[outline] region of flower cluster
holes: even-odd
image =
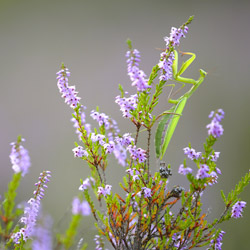
[[[72,202],[72,214],[76,215],[79,214],[85,216],[87,216],[91,214],[91,209],[87,201],[83,201],[82,203],[78,197],[75,197]]]
[[[147,198],[151,197],[152,193],[151,195],[151,189],[146,187],[142,187],[142,191],[141,191],[145,198]]]
[[[113,140],[114,136],[117,136],[120,131],[118,127],[117,122],[113,119],[111,118],[107,115],[103,113],[100,113],[96,111],[92,110],[90,115],[93,119],[97,121],[99,125],[100,126],[104,125],[105,128],[107,132],[107,134],[109,141]]]
[[[138,97],[136,93],[135,95],[131,95],[131,96],[127,98],[125,97],[117,96],[115,101],[120,107],[121,112],[122,110],[123,116],[123,117],[128,118],[132,117],[132,116],[130,112],[131,111],[135,110],[137,107]]]
[[[196,179],[199,179],[210,178],[209,186],[214,184],[217,183],[218,175],[218,174],[221,174],[220,168],[214,167],[210,170],[210,162],[214,162],[214,163],[218,160],[220,153],[221,152],[216,152],[212,151],[212,152],[209,156],[205,157],[203,156],[201,152],[195,152],[197,151],[190,146],[184,148],[184,153],[188,158],[196,163],[198,167],[198,171],[196,175]],[[216,111],[212,111],[209,116],[209,118],[213,118],[212,119],[211,123],[207,125],[208,130],[208,134],[213,136],[213,138],[217,138],[221,136],[223,133],[223,128],[221,124],[220,123],[221,121],[224,117],[224,112],[221,108]],[[181,164],[179,168],[179,173],[185,175],[192,172],[192,169],[187,167],[182,164]]]
[[[160,62],[159,61],[158,65],[161,70],[161,74],[159,78],[161,80],[166,81],[170,79],[172,79],[173,74],[172,69],[172,65],[175,58],[173,52],[167,51],[169,52],[163,52],[161,53]]]
[[[221,248],[222,246],[222,238],[225,233],[226,232],[222,231],[219,233],[219,235],[216,240],[217,241],[211,240],[211,242],[210,247],[214,247],[213,249],[219,250],[223,249]]]
[[[88,152],[85,150],[84,150],[82,146],[79,146],[73,149],[72,150],[74,154],[74,157],[88,157]]]
[[[57,75],[57,85],[62,96],[65,100],[65,104],[66,102],[72,109],[76,108],[78,104],[80,99],[77,95],[78,92],[75,90],[75,86],[69,86],[68,83],[68,78],[70,75],[70,73],[68,69],[63,65],[62,64],[61,70],[56,73]]]
[[[148,80],[144,78],[146,77],[146,75],[143,71],[139,69],[140,55],[139,51],[135,49],[133,50],[127,51],[126,56],[128,58],[127,60],[128,68],[127,66],[128,71],[128,75],[129,75],[132,82],[132,86],[136,86],[137,87],[137,91],[144,91],[151,87],[147,84]]]
[[[242,213],[243,209],[246,205],[246,202],[244,201],[239,201],[237,202],[233,205],[232,210],[231,216],[235,218],[237,218],[242,217]]]
[[[23,177],[24,176],[28,173],[28,170],[31,164],[30,161],[30,159],[28,151],[21,145],[20,146],[20,142],[12,142],[10,145],[12,146],[10,156],[10,160],[12,164],[12,169],[13,169],[15,173],[17,173],[21,172]],[[20,139],[20,141],[25,141],[24,139]]]
[[[90,116],[99,123],[99,126],[105,125],[103,126],[107,129],[109,129],[110,125],[109,121],[109,117],[106,114],[97,112],[97,111],[92,110]]]
[[[180,39],[185,36],[184,34],[188,32],[188,27],[184,25],[185,26],[183,26],[179,28],[172,27],[169,37],[164,37],[164,39],[166,43],[166,49],[165,51],[161,53],[160,61],[158,64],[158,65],[161,70],[161,74],[159,78],[161,80],[166,81],[170,79],[172,79],[173,72],[172,71],[172,67],[174,59],[175,59],[173,50],[175,46],[179,46],[180,42]]]
[[[130,154],[132,158],[132,159],[140,161],[138,162],[141,163],[145,161],[147,157],[147,155],[146,151],[140,148],[136,148],[136,146],[129,145],[127,148],[130,153]]]
[[[221,124],[220,123],[221,121],[224,117],[224,111],[221,109],[216,110],[218,111],[212,111],[209,116],[209,118],[213,118],[212,119],[211,123],[207,125],[208,130],[208,134],[213,136],[214,138],[218,138],[222,135],[224,130]]]
[[[183,150],[185,155],[191,160],[193,161],[196,160],[202,156],[202,153],[200,152],[196,152],[195,149],[189,147],[185,147]]]
[[[105,188],[101,187],[102,186],[98,187],[98,191],[97,192],[99,196],[102,195],[106,197],[108,195],[110,195],[112,186],[110,185],[106,185]]]
[[[34,194],[34,198],[32,198],[29,200],[27,205],[24,210],[24,215],[21,219],[21,222],[24,223],[24,227],[19,230],[19,231],[12,235],[13,240],[16,244],[20,244],[21,237],[25,241],[31,237],[35,227],[40,206],[40,200],[43,198],[44,194],[44,188],[48,188],[46,184],[49,182],[51,176],[50,173],[52,172],[48,171],[44,171],[40,174],[39,181],[34,185],[37,186],[37,187],[33,194]]]

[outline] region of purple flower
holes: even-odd
[[[218,138],[222,135],[224,130],[221,124],[216,120],[212,120],[211,123],[206,126],[208,129],[208,134],[213,136],[214,138]]]
[[[83,201],[82,203],[78,197],[76,197],[73,199],[72,206],[72,214],[77,215],[75,214],[80,214],[84,216],[87,216],[91,214],[91,209],[87,201]]]
[[[130,153],[130,154],[132,158],[132,159],[140,161],[138,162],[141,163],[145,161],[147,157],[147,155],[146,151],[140,148],[136,148],[136,146],[129,145],[127,148]]]
[[[246,206],[246,202],[243,201],[239,201],[235,203],[232,208],[231,217],[237,218],[242,217],[243,208]]]
[[[161,70],[161,74],[159,78],[161,80],[166,81],[170,79],[172,79],[172,65],[175,58],[174,57],[174,53],[172,52],[170,53],[162,52],[160,58],[160,63],[159,61],[158,65]]]
[[[148,198],[152,196],[151,191],[151,189],[146,187],[142,187],[142,191],[143,189],[142,193],[143,193],[145,198]]]
[[[185,175],[186,175],[192,172],[192,169],[188,167],[184,167],[184,166],[182,163],[179,167],[178,173]]]
[[[91,178],[86,178],[83,182],[81,186],[80,184],[79,190],[82,191],[86,189],[92,185],[90,184],[94,185],[95,183],[95,182],[94,178],[90,177]]]
[[[118,144],[120,144],[122,146],[126,146],[130,145],[133,141],[134,143],[134,138],[131,137],[131,134],[127,133],[126,133],[121,137],[116,137],[115,140],[117,143]]]
[[[146,75],[145,74],[142,70],[139,69],[140,55],[138,50],[134,49],[135,50],[128,51],[126,54],[128,66],[128,75],[129,75],[132,82],[132,86],[136,86],[137,87],[137,91],[144,91],[151,87],[147,84],[148,80],[145,79]]]
[[[101,134],[93,134],[92,132],[91,137],[91,139],[93,142],[97,142],[98,141],[100,145],[104,146],[105,143],[104,138],[105,140],[105,136]]]
[[[120,107],[121,112],[122,110],[123,116],[123,117],[128,118],[132,117],[132,115],[130,113],[131,110],[135,110],[137,107],[138,98],[137,94],[133,95],[132,95],[129,97],[128,98],[117,96],[115,101]]]
[[[106,129],[109,141],[113,141],[114,136],[117,136],[120,131],[119,129],[116,121],[105,114],[104,113],[100,113],[96,111],[92,110],[90,115],[93,119],[97,121],[99,125],[100,126],[104,125],[105,129]]]
[[[28,170],[31,164],[30,161],[30,159],[28,151],[21,145],[20,146],[20,142],[12,142],[10,145],[12,146],[10,156],[10,160],[12,164],[12,169],[13,169],[15,173],[17,173],[21,172],[23,177],[24,176],[28,173]],[[19,140],[22,141],[26,141],[23,139]]]
[[[183,36],[184,37],[186,36],[183,34],[188,32],[188,28],[189,27],[185,26],[182,28],[178,28],[178,29],[174,27],[171,28],[170,36],[168,37],[164,37],[164,39],[166,43],[166,47],[168,47],[170,43],[171,42],[173,46],[179,46],[180,42],[180,40]]]
[[[31,237],[35,227],[38,214],[40,206],[40,200],[43,198],[44,194],[44,188],[48,188],[47,187],[46,183],[48,183],[51,176],[50,173],[52,172],[48,171],[44,171],[40,174],[39,181],[34,185],[38,187],[37,188],[33,193],[34,194],[34,198],[32,198],[29,200],[27,205],[24,210],[24,215],[21,219],[21,222],[24,223],[24,227],[22,228],[16,233],[12,235],[13,240],[15,244],[20,244],[21,237],[23,236],[23,240],[25,241]]]
[[[201,152],[196,152],[195,149],[187,147],[182,150],[184,150],[184,154],[187,155],[188,158],[192,160],[196,160],[202,156]]]
[[[177,29],[177,28],[172,27],[169,37],[164,37],[164,39],[166,43],[166,51],[162,53],[161,54],[160,61],[158,64],[158,65],[161,70],[161,74],[159,78],[161,80],[166,81],[170,79],[172,79],[172,65],[175,58],[174,57],[174,52],[173,54],[174,47],[179,45],[181,37],[185,37],[184,33],[186,33],[188,32],[188,28],[187,26],[183,26],[183,27]]]
[[[104,148],[105,148],[107,154],[111,154],[115,149],[115,144],[112,140],[111,142],[104,144]]]
[[[221,249],[222,244],[222,240],[223,234],[225,234],[224,230],[223,232],[222,230],[219,234],[218,238],[217,238],[215,242],[213,238],[211,241],[210,247],[214,247],[213,249],[217,250],[221,250],[222,248]]]
[[[98,195],[104,195],[106,198],[106,195],[110,195],[111,190],[112,186],[110,185],[106,185],[105,188],[101,187],[102,186],[98,187],[98,192],[97,190]]]
[[[213,136],[214,138],[218,138],[222,135],[224,130],[221,124],[220,123],[223,118],[224,118],[224,114],[225,114],[223,110],[221,109],[217,109],[219,110],[213,111],[209,114],[209,118],[213,118],[212,119],[211,123],[206,126],[208,130],[208,134]]]
[[[97,111],[92,110],[90,116],[99,123],[99,127],[100,126],[104,125],[105,129],[109,129],[110,125],[109,121],[110,119],[106,114],[97,112]]]
[[[66,103],[72,108],[76,108],[79,102],[80,98],[81,97],[77,97],[77,93],[75,89],[75,86],[69,86],[68,83],[68,76],[70,76],[70,73],[67,68],[63,65],[61,66],[61,70],[56,73],[57,75],[57,85],[62,96],[65,100]]]
[[[208,174],[209,170],[209,167],[205,164],[201,164],[196,176],[197,179],[202,179],[210,177],[209,172]]]
[[[82,146],[79,146],[73,149],[72,150],[74,154],[74,157],[88,157],[88,152],[85,150],[84,150]]]
[[[221,120],[224,119],[225,112],[221,109],[219,109],[215,111],[211,111],[208,117],[219,122],[223,121]]]
[[[210,160],[216,162],[218,160],[220,153],[221,152],[214,152],[214,154],[210,156]]]

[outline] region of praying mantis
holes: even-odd
[[[183,85],[172,95],[174,95],[185,86],[186,83],[194,85],[183,95],[175,100],[170,98],[172,91],[176,84],[170,84],[165,86],[172,86],[172,90],[170,92],[168,102],[173,105],[168,111],[164,112],[164,115],[158,125],[155,136],[155,150],[157,159],[162,160],[169,144],[171,139],[187,101],[190,97],[197,89],[204,80],[207,74],[204,70],[200,69],[200,76],[198,80],[196,80],[189,78],[185,78],[181,76],[185,71],[192,63],[195,60],[196,56],[194,53],[188,52],[181,52],[179,53],[192,56],[189,59],[183,63],[179,71],[178,70],[178,51],[174,50],[175,59],[172,66],[173,74],[173,80],[178,82]]]

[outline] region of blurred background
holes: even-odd
[[[207,78],[188,102],[164,160],[171,164],[174,173],[169,185],[179,184],[188,187],[184,177],[176,173],[184,157],[182,149],[190,142],[195,149],[200,151],[207,134],[206,125],[210,122],[207,117],[211,110],[223,108],[226,114],[223,124],[224,128],[224,136],[216,143],[215,150],[222,152],[217,165],[223,173],[219,179],[219,183],[210,188],[208,193],[204,195],[204,209],[210,211],[210,217],[220,216],[223,210],[223,205],[220,195],[221,188],[227,194],[249,169],[250,133],[249,102],[250,85],[248,76],[250,64],[250,2],[227,0],[218,1],[192,0],[187,1],[147,0],[126,1],[110,0],[103,1],[27,0],[0,0],[0,153],[1,161],[0,184],[0,195],[4,194],[13,173],[9,159],[10,147],[9,143],[15,140],[20,133],[26,140],[24,145],[29,151],[32,163],[29,173],[22,180],[17,201],[28,200],[31,196],[39,174],[42,170],[52,170],[52,178],[43,201],[44,211],[52,216],[57,229],[67,225],[67,219],[70,215],[70,206],[73,196],[78,195],[79,179],[89,176],[88,166],[80,160],[73,157],[74,142],[78,140],[70,121],[72,110],[65,104],[57,89],[55,74],[63,61],[71,72],[70,84],[75,85],[82,102],[87,108],[86,115],[98,105],[101,111],[117,120],[122,133],[135,131],[128,120],[123,119],[118,106],[113,99],[119,94],[118,83],[122,84],[131,94],[135,92],[127,75],[125,54],[127,49],[125,39],[130,38],[133,44],[141,53],[141,68],[149,76],[152,66],[158,63],[160,51],[155,48],[165,48],[163,37],[168,35],[172,26],[178,27],[188,19],[190,15],[195,15],[186,38],[181,40],[180,50],[195,52],[198,57],[188,70],[184,76],[198,79],[200,67],[208,72]],[[226,233],[223,239],[223,249],[231,250],[236,249],[246,250],[250,248],[249,228],[250,222],[250,185],[241,196],[247,203],[243,218],[224,223],[221,227]],[[88,217],[83,220],[80,236],[89,243],[89,249],[94,249],[93,238],[96,232],[92,218]],[[109,183],[118,190],[117,182],[122,180],[125,169],[117,165],[116,160],[111,160],[108,172]],[[166,110],[167,91],[160,106],[161,111]],[[88,121],[96,125],[88,116]]]

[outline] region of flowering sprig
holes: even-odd
[[[30,165],[31,165],[28,151],[20,144],[26,140],[20,136],[18,136],[17,141],[10,144],[12,147],[11,146],[10,160],[12,164],[12,168],[14,171],[13,180],[9,183],[8,187],[9,186],[8,190],[5,194],[5,198],[2,205],[2,209],[0,209],[0,215],[3,219],[3,223],[5,227],[5,230],[3,230],[5,235],[9,235],[13,225],[13,220],[18,217],[22,213],[22,209],[15,208],[15,199],[17,194],[17,190],[19,186],[21,179],[21,177],[24,177],[28,172]]]
[[[13,142],[10,144],[12,147],[11,149],[10,160],[12,164],[12,169],[13,169],[15,173],[17,173],[21,172],[23,177],[24,176],[28,173],[28,170],[31,164],[30,162],[30,158],[28,152],[21,144],[21,142],[23,142],[26,140],[18,136],[18,138],[17,142]]]
[[[26,206],[24,210],[24,215],[21,219],[21,221],[24,225],[19,231],[14,233],[12,236],[12,238],[15,244],[17,244],[17,245],[21,243],[21,241],[26,241],[30,238],[31,238],[35,228],[40,206],[40,200],[43,198],[44,194],[44,188],[48,188],[46,184],[49,182],[51,176],[50,173],[52,172],[48,171],[43,171],[39,177],[39,181],[34,185],[37,187],[33,194],[34,194],[34,198],[32,198],[28,201]]]
[[[140,55],[139,51],[135,49],[133,51],[131,43],[128,39],[128,41],[129,49],[131,50],[127,51],[126,56],[128,58],[127,61],[128,66],[127,67],[128,74],[130,77],[131,82],[132,80],[132,86],[136,86],[137,87],[137,91],[142,92],[140,91],[145,91],[149,88],[151,88],[152,87],[148,85],[148,81],[149,80],[145,79],[146,75],[143,71],[139,69]]]
[[[161,53],[161,56],[160,61],[158,65],[161,70],[161,74],[159,78],[162,81],[166,81],[172,79],[173,73],[173,71],[172,66],[175,59],[174,50],[176,46],[179,46],[181,37],[185,37],[185,33],[189,32],[188,31],[188,26],[187,26],[192,20],[192,16],[188,21],[179,28],[172,27],[169,38],[168,36],[164,37],[164,41],[166,42],[166,49],[165,51]]]
[[[77,96],[77,92],[78,93],[75,89],[75,86],[69,86],[68,82],[68,78],[70,75],[70,73],[68,69],[62,64],[61,70],[57,72],[57,85],[62,96],[65,100],[65,104],[66,102],[72,108],[76,108],[79,103],[80,97]]]

